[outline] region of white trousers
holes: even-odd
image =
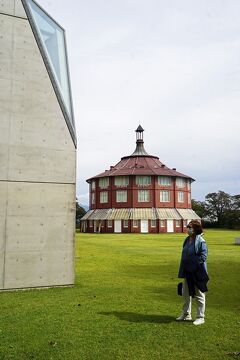
[[[197,312],[196,317],[199,318],[204,318],[205,314],[205,293],[202,293],[196,286],[195,289],[196,294],[194,297],[196,300],[196,304]],[[190,297],[187,283],[186,279],[184,279],[183,284],[183,300],[184,304],[183,305],[183,314],[188,315],[188,314],[191,315],[192,299],[191,295]]]

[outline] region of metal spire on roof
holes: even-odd
[[[144,147],[143,134],[144,130],[141,126],[140,123],[138,127],[135,131],[136,133],[136,148],[132,155],[130,156],[149,156],[149,155],[146,151]]]

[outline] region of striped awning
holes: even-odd
[[[201,218],[191,209],[177,209],[178,212],[184,220],[195,220],[193,219],[201,220]]]
[[[87,211],[87,213],[79,220],[88,220],[91,215],[92,214],[94,210],[91,210]]]
[[[191,209],[185,209],[163,208],[124,208],[120,209],[103,209],[89,210],[80,220],[129,220],[127,219],[136,220],[148,220],[146,219],[153,220],[158,219],[162,220],[169,219],[182,220],[180,219],[188,220],[192,220],[196,219],[200,220],[200,217]]]
[[[130,217],[131,209],[125,208],[126,209],[122,208],[124,209],[111,209],[111,211],[109,211],[107,219],[110,220],[128,220]]]
[[[97,209],[93,211],[92,212],[88,218],[88,220],[106,220],[109,212],[112,209]]]
[[[181,220],[182,219],[180,215],[179,214],[176,209],[172,208],[156,208],[157,216],[158,218],[162,220],[169,219]]]
[[[157,218],[155,209],[153,208],[134,208],[132,209],[131,210],[131,214],[130,219],[135,220],[148,220],[146,219],[154,220]]]

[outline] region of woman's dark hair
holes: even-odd
[[[192,228],[193,228],[196,235],[198,235],[202,234],[203,231],[201,223],[197,220],[193,220],[187,225],[190,225],[191,223]]]

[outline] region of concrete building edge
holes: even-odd
[[[27,291],[34,290],[42,290],[56,288],[71,288],[75,286],[75,284],[73,283],[69,284],[63,285],[58,285],[42,286],[30,287],[18,288],[14,288],[0,289],[0,293],[7,292]]]
[[[77,141],[75,133],[74,125],[70,122],[67,112],[65,109],[65,106],[62,100],[62,97],[58,89],[58,87],[52,75],[52,72],[51,67],[47,58],[45,54],[45,50],[42,48],[41,41],[37,32],[35,28],[35,24],[27,5],[26,4],[24,0],[21,0],[25,11],[27,16],[27,21],[29,22],[30,26],[38,47],[42,58],[46,69],[50,80],[51,82],[58,101],[60,107],[65,120],[69,131],[73,141],[75,148],[77,148]],[[72,104],[72,98],[70,80],[69,74],[69,70],[67,68],[70,91],[70,96],[71,106]],[[67,58],[67,65],[69,65],[68,60]],[[74,114],[72,114],[73,118],[74,120]],[[67,50],[66,52],[66,58],[67,56]],[[73,105],[72,107],[72,113],[73,111]]]

